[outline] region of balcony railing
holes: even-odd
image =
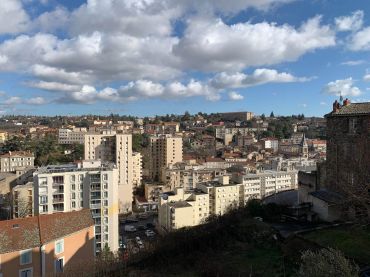
[[[64,203],[64,198],[53,198],[53,202],[52,200],[53,204],[60,203]]]

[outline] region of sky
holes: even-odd
[[[330,111],[332,103],[341,95],[348,98],[353,102],[370,102],[370,6],[367,0],[201,0],[0,0],[0,114],[50,115],[108,114],[113,113],[143,116],[205,112],[251,111],[257,114],[289,115],[302,113],[308,116],[322,116]]]

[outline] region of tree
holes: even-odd
[[[266,119],[266,117],[264,113],[261,115],[261,119],[264,120]]]
[[[270,117],[273,118],[275,117],[274,114],[273,110],[270,114]]]
[[[302,260],[298,274],[299,277],[324,277],[328,276],[345,277],[353,277],[358,276],[358,266],[352,263],[347,259],[344,256],[340,251],[334,249],[328,248],[330,249],[322,249],[317,252],[313,252],[309,250],[304,252],[301,257],[301,261]]]

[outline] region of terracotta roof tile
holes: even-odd
[[[355,115],[370,115],[370,102],[365,102],[363,103],[352,103],[346,106],[342,106],[338,111],[327,114],[326,116],[336,116]]]
[[[84,209],[84,210],[65,213],[60,213],[47,215],[43,215],[25,218],[2,221],[0,221],[0,253],[5,253],[28,249],[40,246],[46,243],[66,236],[94,225],[94,222],[91,216],[91,213],[89,209]]]

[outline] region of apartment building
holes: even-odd
[[[100,161],[85,161],[80,164],[73,164],[57,166],[51,166],[39,168],[34,174],[35,191],[34,202],[34,206],[35,214],[47,214],[68,212],[76,210],[87,209],[91,210],[95,225],[96,251],[100,251],[107,243],[113,253],[119,249],[118,220],[119,207],[118,186],[118,169],[112,164],[107,164],[103,165]]]
[[[103,131],[99,133],[90,133],[85,135],[85,141],[84,146],[85,152],[85,160],[100,160],[103,162],[111,162],[116,164],[118,169],[118,187],[119,205],[120,213],[126,213],[132,211],[133,191],[133,165],[132,142],[132,135],[130,134],[117,133],[114,131]]]
[[[22,218],[32,216],[34,215],[33,207],[34,199],[34,190],[33,183],[31,182],[26,183],[28,184],[23,185],[19,185],[15,186],[12,190],[12,208],[13,218]]]
[[[163,123],[153,124],[146,124],[144,125],[144,129],[145,133],[152,134],[174,134],[179,132],[180,124],[179,122],[161,122]]]
[[[87,132],[87,128],[82,128],[64,129],[64,128],[58,130],[58,143],[61,144],[84,144],[85,136],[85,135]]]
[[[248,121],[254,118],[254,113],[250,112],[226,112],[224,113],[220,113],[221,119],[221,120],[232,121]]]
[[[10,276],[31,277],[48,277],[57,276],[63,272],[84,266],[91,265],[94,260],[94,221],[92,220],[90,210],[86,210],[77,211],[61,214],[41,215],[33,217],[2,221],[0,221],[0,276],[6,277]]]
[[[137,152],[133,152],[132,157],[133,169],[132,182],[134,191],[139,185],[140,187],[142,180],[142,157],[141,153]]]
[[[27,167],[34,167],[34,162],[35,158],[33,154],[29,152],[20,151],[16,151],[12,152],[10,150],[7,154],[0,155],[0,172],[15,172],[17,169]]]
[[[174,192],[169,192],[162,195],[159,200],[158,222],[160,227],[167,231],[181,228],[195,226],[204,223],[207,218],[210,214],[209,207],[209,195],[201,190],[196,190],[191,192],[187,192],[182,188],[176,188]]]
[[[225,175],[211,181],[203,182],[197,184],[195,189],[191,190],[186,190],[183,188],[177,188],[173,191],[163,193],[159,199],[159,206],[158,219],[159,225],[163,230],[168,231],[184,227],[196,226],[205,221],[208,216],[213,215],[222,215],[233,209],[243,206],[251,199],[262,198],[280,191],[289,190],[297,187],[296,179],[297,177],[297,172],[266,172],[259,174],[240,174],[230,180],[229,176]]]
[[[161,135],[157,136],[151,136],[149,142],[149,151],[150,149],[149,158],[149,175],[152,180],[157,181],[162,179],[162,169],[168,165],[177,163],[182,161],[182,150],[183,144],[182,137],[167,135]]]
[[[169,166],[162,169],[162,182],[168,186],[172,190],[178,187],[182,187],[186,190],[190,190],[196,188],[196,184],[201,182],[210,181],[223,175],[226,174],[226,169],[222,168],[207,168],[201,165],[190,165],[183,163],[177,163],[173,165],[171,163]]]
[[[235,182],[240,183],[243,187],[241,190],[241,200],[242,198],[245,204],[249,199],[261,199],[267,196],[286,190],[297,189],[298,183],[298,173],[296,170],[288,171],[282,171],[264,170],[266,171],[255,173],[246,173],[242,174],[238,173],[234,174],[232,178]]]
[[[1,131],[0,134],[0,143],[5,143],[8,139],[8,132]]]

